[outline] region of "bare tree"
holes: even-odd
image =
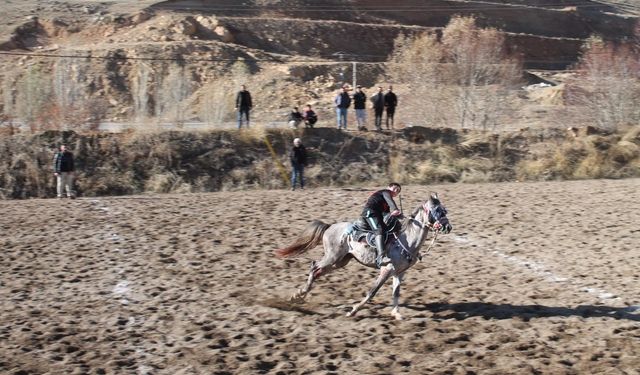
[[[395,79],[408,83],[413,91],[413,107],[418,109],[419,117],[430,119],[432,124],[443,125],[456,124],[461,127],[469,127],[486,129],[496,126],[503,117],[511,111],[509,92],[508,88],[519,80],[521,75],[521,65],[518,59],[510,55],[506,49],[504,35],[496,29],[483,29],[476,27],[474,17],[454,17],[443,31],[441,41],[433,34],[425,34],[413,40],[401,37],[396,40],[397,52],[392,56],[394,75]]]
[[[132,94],[134,105],[134,111],[135,121],[139,124],[145,123],[149,115],[149,86],[152,72],[152,68],[146,62],[141,62],[136,65],[136,68],[132,70]]]
[[[632,45],[615,45],[608,43],[597,37],[592,37],[585,43],[582,56],[577,66],[580,73],[575,79],[567,84],[567,101],[572,106],[569,111],[570,118],[579,124],[590,124],[608,129],[614,129],[624,125],[637,124],[640,120],[640,108],[637,104],[640,99],[640,54],[634,50]]]
[[[186,101],[191,94],[190,79],[186,76],[186,71],[184,66],[173,64],[168,68],[168,72],[158,80],[156,94],[156,116],[159,122],[163,120],[175,123],[178,125],[182,125],[186,119],[187,105]]]
[[[250,74],[249,70],[244,62],[238,61],[231,68],[230,74],[225,76],[221,75],[216,75],[213,80],[204,86],[202,90],[205,98],[201,101],[200,112],[201,119],[210,125],[216,125],[221,124],[232,115],[235,104],[235,94],[240,85],[245,84]]]
[[[36,123],[41,114],[50,103],[52,99],[52,94],[51,81],[48,75],[43,72],[40,66],[36,65],[30,65],[21,78],[18,84],[18,89],[16,101],[16,111],[20,119],[33,130],[37,130],[41,127]]]
[[[77,128],[84,127],[89,119],[90,109],[88,105],[88,94],[86,86],[87,76],[87,65],[84,61],[66,58],[61,58],[55,62],[53,67],[52,82],[53,101],[46,106],[44,111],[43,122],[49,123],[49,127],[62,129]]]

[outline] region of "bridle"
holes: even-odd
[[[411,219],[415,221],[423,228],[429,229],[436,233],[440,231],[443,227],[438,218],[433,214],[432,210],[429,209],[428,202],[425,202],[422,207],[426,214],[426,222],[424,223],[414,217]],[[446,215],[446,209],[439,204],[434,211],[439,208],[444,211],[443,214]],[[429,218],[433,218],[433,223],[429,222]]]
[[[433,238],[430,244],[423,254],[427,254],[433,247],[437,239],[438,235],[440,231],[443,227],[439,220],[435,216],[429,208],[428,201],[422,205],[422,209],[426,212],[426,222],[424,223],[412,216],[412,220],[416,221],[421,227],[423,229],[431,230],[434,234]],[[435,207],[444,210],[444,215],[446,215],[446,208],[439,205]],[[418,260],[422,261],[422,254],[418,252],[417,256]],[[428,222],[430,217],[435,221],[432,223]]]

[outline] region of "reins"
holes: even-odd
[[[438,230],[433,229],[434,225],[429,223],[428,220],[429,215],[429,211],[425,206],[424,209],[428,218],[425,224],[416,219],[412,217],[411,219],[417,222],[421,225],[423,229],[426,228],[428,233],[428,230],[432,230],[434,234],[433,238],[430,244],[423,254],[428,254],[435,244],[438,236]],[[410,253],[408,249],[404,246],[398,237],[396,233],[394,233],[394,236],[404,251]],[[416,256],[420,262],[423,256],[419,250]]]

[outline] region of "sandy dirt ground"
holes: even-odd
[[[331,222],[354,218],[372,188],[310,189],[303,191],[262,191],[45,200],[1,201],[0,317],[0,374],[437,374],[638,374],[640,367],[640,179],[566,182],[423,186],[404,186],[403,210],[410,211],[432,191],[438,191],[449,212],[453,233],[440,236],[438,244],[424,260],[408,271],[401,295],[402,322],[390,317],[391,289],[390,282],[354,319],[344,316],[351,306],[361,299],[377,273],[354,262],[320,280],[304,304],[291,304],[287,298],[305,282],[311,260],[321,258],[321,247],[292,260],[274,258],[272,250],[287,245],[313,218]]]

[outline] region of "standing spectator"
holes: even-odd
[[[239,112],[237,117],[238,121],[238,129],[242,128],[242,117],[244,113],[246,120],[246,127],[249,128],[250,118],[250,111],[252,108],[252,101],[250,92],[246,90],[246,86],[242,85],[240,90],[237,95],[236,100],[235,109]]]
[[[356,113],[356,117],[358,130],[366,130],[366,98],[367,100],[366,94],[362,91],[362,86],[358,85],[356,89],[356,94],[355,92],[353,96],[354,108]]]
[[[292,167],[291,182],[291,191],[295,190],[296,185],[296,181],[299,181],[300,187],[302,189],[304,189],[304,168],[307,164],[307,160],[306,149],[302,143],[300,138],[295,138],[293,142],[293,147],[290,153],[290,158]]]
[[[337,95],[334,100],[336,108],[337,118],[337,125],[338,129],[344,128],[346,131],[347,127],[347,110],[352,102],[347,90],[347,87],[343,87]]]
[[[58,153],[57,151],[54,157],[54,174],[57,179],[57,198],[63,198],[63,188],[66,189],[67,198],[75,199],[75,192],[73,191],[74,171],[75,170],[73,153],[67,150],[66,145],[61,145]]]
[[[307,128],[313,128],[318,119],[317,115],[313,110],[311,105],[307,104],[304,111],[303,112],[303,119]]]
[[[384,104],[386,108],[387,117],[386,118],[386,126],[388,130],[391,124],[391,129],[395,128],[394,127],[394,119],[395,109],[397,106],[398,102],[396,94],[392,90],[394,89],[390,85],[384,97]]]
[[[375,115],[375,126],[377,131],[381,131],[382,116],[384,111],[384,102],[385,104],[384,97],[383,89],[380,85],[378,88],[378,92],[371,97],[372,102]]]
[[[290,128],[296,128],[296,130],[298,126],[303,120],[303,114],[299,111],[298,106],[294,107],[289,115],[289,124]]]

